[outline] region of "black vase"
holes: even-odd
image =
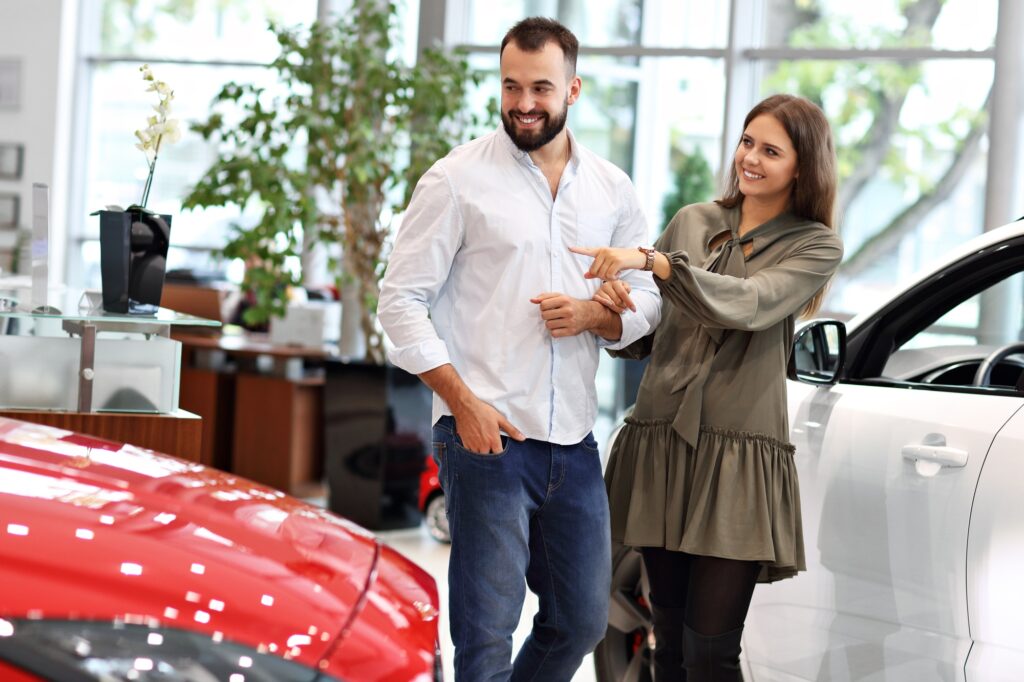
[[[154,214],[132,209],[127,211],[99,211],[100,221],[101,272],[103,309],[108,312],[127,314],[154,314],[160,303],[166,266],[171,216],[166,214]]]

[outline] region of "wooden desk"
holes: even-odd
[[[93,412],[89,413],[23,410],[2,410],[0,416],[56,427],[118,442],[129,443],[195,462],[200,462],[203,422],[198,415],[182,410],[169,414],[154,414]]]
[[[269,339],[269,335],[261,332],[246,332],[238,334],[201,334],[175,329],[172,333],[172,337],[191,346],[209,349],[218,349],[245,355],[270,355],[276,357],[325,357],[332,354],[332,347],[327,345],[317,347],[274,344]]]
[[[202,461],[293,494],[303,495],[320,483],[323,468],[322,376],[288,378],[301,373],[303,360],[322,359],[329,355],[329,348],[306,348],[271,344],[266,334],[222,335],[204,335],[175,332],[172,336],[184,345],[180,395],[181,407],[200,413],[206,425],[202,446]],[[219,355],[232,361],[226,365],[201,358]],[[260,358],[270,358],[269,372],[260,372]]]

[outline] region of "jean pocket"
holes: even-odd
[[[591,451],[592,453],[599,454],[599,447],[595,437],[591,431],[580,443],[580,446],[587,450]]]
[[[469,449],[464,446],[459,435],[455,434],[453,441],[453,446],[461,452],[475,458],[484,459],[497,459],[503,457],[508,451],[511,440],[508,436],[500,435],[502,446],[501,452],[495,453],[480,453]]]

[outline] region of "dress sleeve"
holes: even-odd
[[[652,351],[655,330],[624,347],[615,349],[606,348],[610,356],[617,358],[636,360],[641,360],[649,356]]]
[[[685,250],[666,253],[671,269],[668,280],[655,279],[664,299],[670,301],[682,312],[706,327],[755,331],[768,328],[796,312],[826,284],[839,266],[843,252],[841,242],[835,234],[823,234],[820,238],[810,239],[797,247],[779,263],[745,278],[705,271],[692,265]]]

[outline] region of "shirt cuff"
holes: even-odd
[[[640,310],[634,312],[627,309],[620,317],[622,325],[622,332],[619,340],[615,341],[610,341],[602,337],[598,336],[598,347],[602,349],[611,350],[619,350],[624,348],[645,335],[649,330],[649,326],[645,317]]]
[[[387,354],[391,363],[407,372],[417,375],[446,364],[450,364],[449,354],[445,343],[439,339],[433,339],[414,345],[390,349]]]

